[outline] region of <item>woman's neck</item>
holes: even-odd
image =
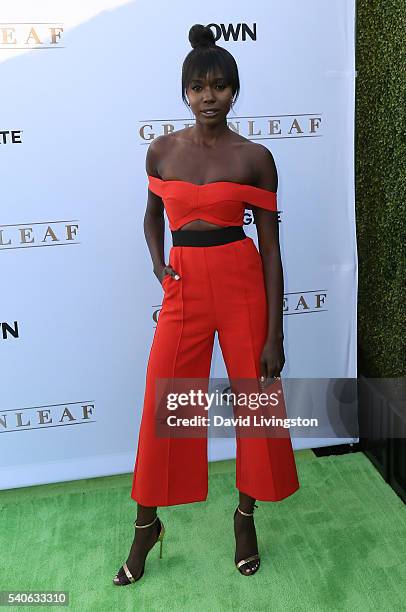
[[[207,125],[197,122],[191,129],[192,139],[195,144],[200,146],[213,147],[217,145],[219,141],[227,137],[230,131],[225,120],[223,123],[212,126]]]

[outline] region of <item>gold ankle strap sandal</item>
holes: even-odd
[[[258,553],[247,558],[241,560],[235,563],[236,567],[241,574],[245,576],[253,575],[259,568],[260,564],[260,558]],[[254,509],[252,513],[247,513],[241,510],[238,505],[236,509],[234,517],[237,511],[243,516],[252,517],[254,514]],[[245,565],[246,565],[253,561],[258,561],[252,568],[243,571]],[[258,507],[255,503],[253,507]]]
[[[145,565],[145,560],[144,562],[140,576],[138,578],[134,578],[129,569],[126,562],[122,564],[123,569],[127,578],[127,581],[123,581],[119,578],[117,574],[113,580],[113,583],[117,586],[122,586],[130,584],[135,582],[141,579],[144,573]],[[159,557],[162,558],[162,552],[163,540],[165,532],[164,526],[161,520],[156,515],[153,521],[145,525],[137,525],[135,520],[133,525],[138,529],[146,528],[152,526],[158,520],[160,524],[160,530],[157,542],[160,541],[160,552]]]

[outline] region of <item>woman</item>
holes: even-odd
[[[157,541],[162,546],[164,527],[156,513],[158,507],[206,500],[207,493],[207,441],[203,438],[165,438],[156,436],[154,417],[154,381],[159,378],[209,378],[213,339],[216,330],[229,377],[261,379],[279,376],[285,362],[283,346],[283,274],[279,248],[276,204],[277,172],[272,155],[268,149],[237,134],[228,128],[226,117],[239,92],[238,70],[233,55],[216,44],[211,29],[198,24],[190,29],[189,40],[193,48],[185,59],[182,71],[182,97],[196,116],[196,125],[157,138],[150,144],[146,158],[146,169],[149,180],[148,202],[144,222],[145,235],[153,262],[154,273],[163,285],[164,298],[149,357],[142,419],[131,496],[137,503],[136,532],[128,558],[112,581],[116,585],[127,585],[143,577],[146,555]],[[234,513],[235,554],[234,562],[242,575],[254,575],[260,563],[253,514],[256,500],[276,501],[291,495],[299,486],[290,439],[248,438],[237,438],[236,486],[239,491],[239,503]],[[252,210],[257,229],[260,254],[251,238],[245,235],[242,226],[245,207]],[[164,260],[164,205],[167,213],[173,241],[167,266]]]

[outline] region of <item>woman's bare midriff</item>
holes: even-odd
[[[223,226],[221,226],[207,222],[203,220],[198,219],[193,221],[192,221],[179,228],[179,230],[197,230],[201,231],[218,229],[222,229]]]

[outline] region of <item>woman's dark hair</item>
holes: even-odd
[[[231,86],[233,95],[233,103],[237,100],[240,90],[240,86],[238,70],[236,62],[233,56],[225,49],[216,45],[214,34],[210,28],[199,24],[195,24],[190,28],[188,36],[192,49],[185,58],[182,68],[182,100],[187,104],[186,90],[192,79],[197,76],[204,76],[209,72],[213,72],[218,69],[224,77],[226,84]]]

